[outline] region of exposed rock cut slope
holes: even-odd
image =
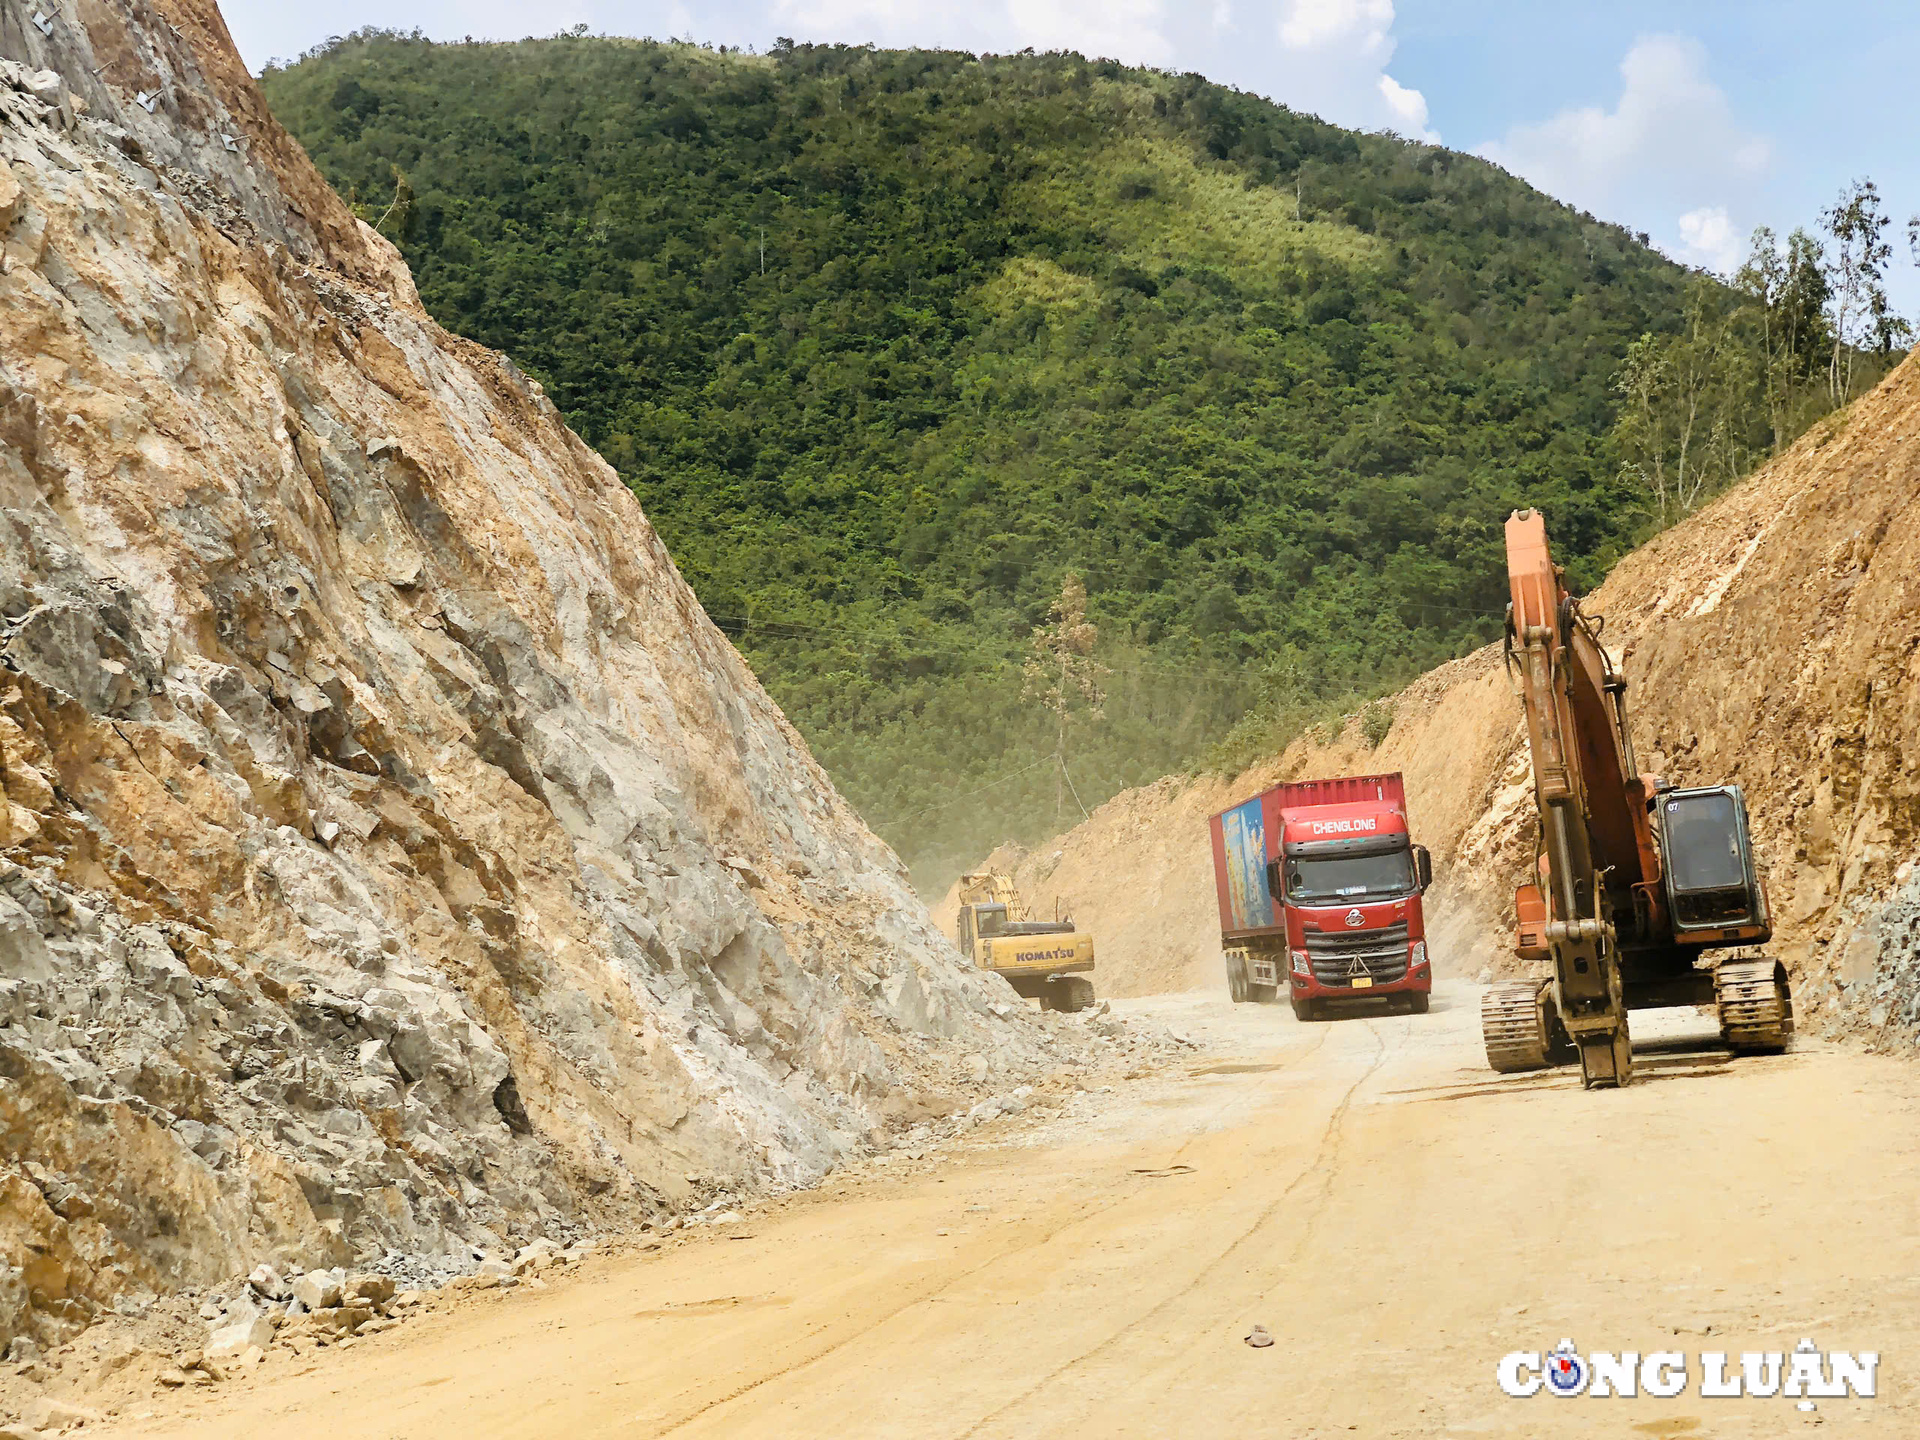
[[[1740,782],[1746,789],[1776,917],[1776,949],[1794,968],[1801,1015],[1827,1027],[1920,1032],[1920,881],[1913,877],[1920,827],[1920,453],[1920,371],[1912,362],[1713,506],[1624,559],[1586,606],[1607,618],[1606,641],[1624,661],[1641,765],[1680,783]],[[1430,673],[1397,699],[1395,724],[1377,751],[1364,749],[1353,726],[1332,746],[1302,743],[1233,783],[1168,781],[1119,797],[1077,829],[1022,861],[1019,877],[1044,908],[1059,895],[1097,934],[1103,987],[1112,994],[1221,983],[1205,816],[1281,778],[1375,768],[1406,770],[1415,829],[1436,854],[1440,968],[1457,972],[1507,964],[1510,896],[1532,849],[1530,785],[1519,712],[1492,649]]]
[[[223,1279],[261,1260],[335,1263],[387,1248],[432,1252],[669,1206],[716,1187],[812,1179],[891,1118],[951,1102],[971,1076],[1025,1072],[1065,1045],[931,932],[897,862],[842,801],[725,639],[710,626],[627,491],[504,358],[443,334],[422,312],[399,258],[330,193],[261,106],[211,4],[172,0],[164,14],[114,1],[56,13],[47,36],[7,12],[0,99],[0,1145],[0,1334],[62,1332],[115,1298]]]

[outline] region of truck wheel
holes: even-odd
[[[1316,1001],[1295,997],[1290,1001],[1295,1018],[1302,1023],[1310,1023],[1322,1017]]]
[[[1429,1012],[1430,1004],[1430,992],[1413,992],[1410,996],[1410,1014],[1425,1014]]]
[[[1249,993],[1250,988],[1244,963],[1238,956],[1228,955],[1226,959],[1226,966],[1230,999],[1234,1003],[1244,1003],[1250,998]]]
[[[1095,999],[1094,983],[1083,977],[1067,977],[1055,983],[1049,997],[1050,1008],[1065,1013],[1076,1013],[1091,1007]]]

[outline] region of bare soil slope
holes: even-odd
[[[1912,362],[1711,507],[1624,559],[1589,603],[1625,667],[1641,765],[1681,783],[1735,781],[1746,787],[1776,915],[1776,948],[1794,968],[1802,1015],[1836,1026],[1894,1027],[1911,1037],[1920,1021],[1920,882],[1914,876],[1920,696],[1914,684],[1920,613],[1920,371]],[[1205,816],[1282,778],[1374,768],[1405,770],[1415,827],[1436,857],[1437,965],[1442,973],[1506,967],[1509,898],[1531,845],[1529,781],[1518,709],[1492,648],[1428,674],[1397,698],[1394,725],[1377,750],[1365,749],[1355,724],[1329,746],[1303,741],[1235,781],[1169,779],[1117,798],[1080,826],[1021,861],[1019,879],[1044,906],[1058,893],[1097,936],[1103,990],[1143,994],[1170,985],[1221,986]]]

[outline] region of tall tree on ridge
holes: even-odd
[[[1893,251],[1884,234],[1891,220],[1883,211],[1877,187],[1871,179],[1856,180],[1821,218],[1836,244],[1831,284],[1834,306],[1834,321],[1829,376],[1829,393],[1836,407],[1851,398],[1853,362],[1858,340],[1870,343],[1877,351],[1890,349],[1899,322],[1890,309],[1884,286],[1885,269]]]
[[[1056,785],[1056,815],[1064,811],[1067,744],[1070,726],[1076,717],[1095,724],[1101,717],[1105,694],[1099,678],[1108,670],[1092,658],[1099,632],[1097,625],[1087,619],[1087,590],[1079,575],[1068,572],[1060,594],[1051,606],[1049,623],[1035,628],[1030,641],[1032,652],[1024,667],[1026,696],[1039,699],[1056,720],[1056,760],[1060,770]]]
[[[1763,384],[1771,433],[1771,452],[1778,455],[1801,430],[1806,386],[1828,346],[1826,309],[1830,296],[1823,248],[1804,228],[1795,228],[1782,248],[1771,228],[1763,226],[1753,231],[1748,259],[1734,277],[1734,286],[1747,296],[1759,325]]]

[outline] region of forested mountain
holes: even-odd
[[[438,45],[394,34],[361,34],[264,75],[269,100],[337,187],[404,249],[428,308],[449,328],[510,352],[634,488],[711,615],[728,629],[850,797],[929,882],[1003,838],[1051,833],[1059,813],[1198,760],[1246,716],[1305,716],[1355,702],[1497,633],[1504,595],[1500,523],[1515,504],[1543,505],[1579,579],[1592,583],[1648,522],[1607,443],[1628,344],[1677,324],[1688,275],[1620,230],[1562,206],[1479,159],[1387,136],[1354,134],[1210,82],[1059,55],[990,56],[782,45],[766,56],[581,36],[508,44]],[[1084,577],[1096,644],[1035,668],[1032,641],[1072,572]],[[1064,730],[1043,692],[1062,694],[1068,789],[1052,759]]]

